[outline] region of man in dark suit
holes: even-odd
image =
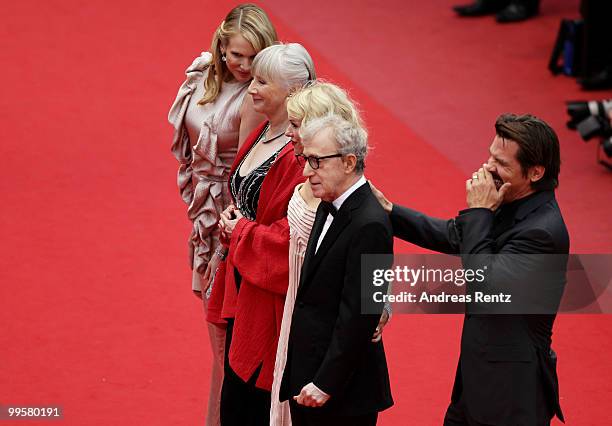
[[[318,209],[306,252],[291,325],[286,366],[280,392],[281,400],[290,400],[292,421],[295,426],[308,425],[340,425],[363,426],[376,424],[378,413],[393,404],[390,389],[386,360],[382,341],[372,337],[379,321],[383,307],[375,314],[362,314],[362,298],[368,297],[361,293],[361,254],[391,254],[393,249],[392,229],[389,217],[381,207],[363,176],[364,162],[367,151],[367,135],[364,130],[336,116],[328,116],[310,121],[302,130],[303,153],[298,157],[305,163],[304,174],[308,177],[314,195],[322,200]]]
[[[391,204],[379,191],[375,191],[391,218],[395,236],[431,250],[461,255],[464,268],[477,260],[483,262],[492,274],[485,284],[494,287],[505,280],[509,290],[518,289],[524,302],[531,302],[542,295],[542,286],[556,290],[544,295],[549,310],[530,316],[526,306],[515,306],[513,315],[475,314],[470,310],[479,306],[467,304],[461,342],[461,351],[451,401],[444,420],[444,426],[468,425],[531,426],[549,425],[553,415],[563,418],[559,403],[556,356],[551,347],[552,327],[565,280],[565,271],[569,246],[569,236],[554,195],[560,167],[559,143],[555,133],[544,121],[529,115],[519,116],[509,114],[498,117],[495,124],[496,135],[490,147],[489,160],[466,181],[467,207],[450,221],[436,219],[410,209]],[[533,272],[550,267],[545,263],[552,258],[558,265],[552,274],[539,275],[543,280],[535,282]]]

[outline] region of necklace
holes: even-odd
[[[275,140],[276,140],[285,134],[285,130],[277,135],[271,138],[266,140],[261,140],[262,145],[263,144],[267,144]],[[265,135],[270,128],[269,124],[268,124],[266,129],[262,134],[262,139],[263,139],[263,135]]]

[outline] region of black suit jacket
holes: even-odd
[[[471,416],[481,423],[512,426],[537,424],[538,410],[548,409],[551,415],[555,414],[563,421],[563,416],[559,405],[558,384],[556,372],[556,356],[550,347],[555,314],[537,315],[473,315],[468,304],[463,326],[460,357],[452,397],[454,403],[461,398]],[[461,254],[464,266],[476,257],[488,258],[490,270],[495,270],[497,275],[528,278],[530,265],[508,262],[507,256],[493,256],[501,254],[556,254],[566,261],[569,250],[569,237],[553,191],[542,191],[503,206],[496,215],[488,209],[469,209],[461,211],[458,216],[450,220],[435,219],[413,210],[394,205],[391,216],[395,236],[429,249],[451,254]],[[562,273],[550,278],[562,287],[565,283],[565,262]],[[542,394],[549,407],[538,407],[535,401],[542,400]],[[524,256],[531,261],[537,262],[538,256]]]
[[[361,264],[361,254],[391,254],[393,250],[393,238],[390,220],[373,195],[368,183],[360,187],[347,198],[337,213],[316,254],[315,249],[326,216],[322,209],[318,209],[305,256],[291,325],[286,366],[281,387],[280,400],[286,400],[299,394],[303,386],[311,382],[332,397],[322,408],[300,408],[306,411],[315,410],[319,413],[327,412],[334,415],[359,415],[381,411],[393,405],[383,342],[372,343],[371,340],[381,314],[366,315],[361,312]]]

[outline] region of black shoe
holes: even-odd
[[[471,17],[482,16],[495,13],[503,9],[507,5],[509,0],[477,0],[473,3],[468,5],[461,5],[453,6],[453,9],[458,15],[466,17]]]
[[[500,23],[510,23],[524,21],[538,14],[538,2],[525,2],[525,4],[521,2],[513,2],[508,5],[496,15],[496,21]]]

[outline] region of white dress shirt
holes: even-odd
[[[363,174],[356,182],[341,195],[336,199],[332,203],[337,210],[339,210],[346,199],[361,186],[367,183],[366,179]],[[316,246],[315,253],[317,252],[322,241],[331,225],[334,218],[331,214],[328,214],[326,221],[324,225]]]

